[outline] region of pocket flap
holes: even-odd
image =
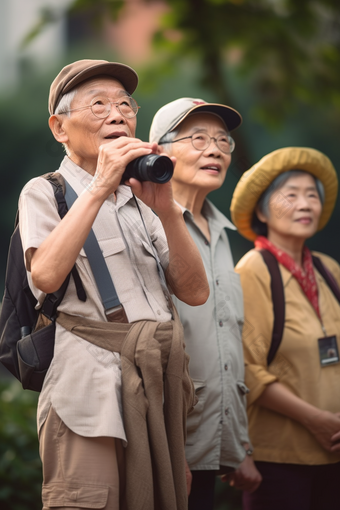
[[[44,485],[42,491],[42,499],[45,507],[49,507],[53,508],[58,507],[71,507],[78,508],[101,509],[105,507],[107,503],[109,487],[103,487],[80,485],[61,485]]]
[[[196,394],[206,387],[206,382],[202,380],[197,380],[193,379],[193,381],[195,392]]]
[[[237,385],[243,396],[244,395],[245,395],[249,393],[250,392],[249,388],[245,385],[245,383],[241,381],[237,381]]]
[[[125,249],[125,245],[124,241],[121,237],[118,237],[114,238],[110,238],[106,239],[98,240],[98,243],[102,252],[104,257],[110,256],[120,252],[124,250]],[[84,257],[86,257],[87,256],[85,251],[83,247],[80,251],[80,255]]]
[[[141,240],[142,245],[147,252],[153,257],[155,258],[155,254],[153,249],[150,245],[149,242],[147,242],[142,239]]]

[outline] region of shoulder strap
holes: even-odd
[[[267,365],[269,366],[276,354],[281,342],[283,333],[285,318],[285,301],[283,284],[281,274],[277,260],[272,253],[265,249],[261,249],[260,252],[268,268],[271,278],[271,290],[273,306],[274,320],[271,345],[267,357]]]
[[[313,263],[316,268],[323,277],[335,296],[339,303],[340,303],[340,289],[333,275],[330,271],[324,264],[318,256],[312,255],[312,257]]]
[[[104,307],[106,311],[116,307],[121,306],[118,296],[101,250],[92,228],[84,244],[84,249],[88,258],[102,301]],[[78,196],[65,178],[64,180],[66,189],[65,198],[69,210]]]
[[[86,294],[84,289],[78,272],[75,265],[60,288],[55,293],[47,295],[41,307],[41,313],[51,320],[55,318],[57,308],[61,302],[65,294],[68,284],[69,284],[70,274],[72,274],[76,288],[78,298],[82,301],[86,301]],[[42,175],[42,177],[49,181],[53,188],[58,207],[58,213],[61,219],[65,216],[68,210],[67,204],[65,198],[65,184],[63,176],[57,172],[53,172]]]

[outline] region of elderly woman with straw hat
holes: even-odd
[[[304,243],[327,224],[336,202],[338,184],[336,172],[330,160],[322,153],[311,148],[287,147],[268,154],[243,175],[235,189],[231,206],[232,219],[241,234],[256,245],[237,264],[236,271],[240,274],[244,297],[245,326],[243,330],[243,338],[246,369],[246,383],[251,391],[247,396],[250,439],[253,445],[255,463],[263,478],[262,484],[252,494],[245,492],[243,498],[244,510],[333,510],[340,508],[340,370],[339,356],[340,338],[340,267],[336,261],[322,253],[311,253]]]

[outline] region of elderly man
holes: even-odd
[[[38,425],[43,472],[43,508],[83,508],[145,510],[185,510],[187,506],[184,444],[186,411],[194,406],[193,381],[188,377],[181,326],[167,287],[182,301],[190,305],[202,305],[208,297],[209,288],[200,255],[187,230],[180,210],[173,200],[171,183],[141,182],[133,178],[120,185],[126,165],[137,158],[159,152],[158,145],[135,139],[137,103],[131,96],[137,85],[137,76],[134,70],[122,64],[93,60],[80,60],[63,68],[51,85],[49,97],[49,125],[55,139],[64,145],[67,154],[58,171],[78,197],[65,217],[60,221],[52,187],[46,179],[39,177],[31,180],[23,189],[19,202],[20,228],[29,280],[39,306],[47,294],[58,290],[75,264],[87,297],[86,302],[78,300],[76,286],[72,278],[58,310],[54,358],[44,381],[38,408]],[[107,311],[101,299],[84,244],[90,232],[94,233],[119,299],[119,306]],[[184,264],[187,268],[185,274],[180,270]],[[124,481],[125,491],[120,491]]]
[[[184,329],[186,349],[190,356],[189,367],[199,401],[187,422],[186,458],[192,474],[192,485],[189,501],[189,510],[213,510],[215,475],[219,473],[235,487],[251,491],[257,488],[261,478],[253,463],[247,429],[246,398],[247,389],[244,383],[244,367],[242,346],[243,306],[242,292],[238,275],[234,273],[233,261],[225,228],[234,229],[232,224],[206,197],[208,193],[221,187],[225,179],[234,146],[234,142],[229,132],[239,126],[242,119],[238,112],[228,106],[207,103],[201,99],[181,98],[162,107],[155,115],[150,130],[150,141],[160,144],[165,152],[176,157],[176,164],[172,181],[174,197],[181,209],[189,232],[199,249],[203,259],[210,286],[210,297],[204,305],[194,308],[189,307],[180,297],[175,301]],[[190,270],[188,265],[183,270]]]

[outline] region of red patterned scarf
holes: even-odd
[[[255,247],[258,249],[265,249],[272,253],[280,264],[281,264],[296,278],[307,298],[309,300],[321,321],[318,299],[318,289],[315,276],[311,252],[306,246],[304,246],[302,256],[302,268],[300,268],[292,258],[284,251],[278,248],[265,237],[263,236],[258,236],[255,241]]]

